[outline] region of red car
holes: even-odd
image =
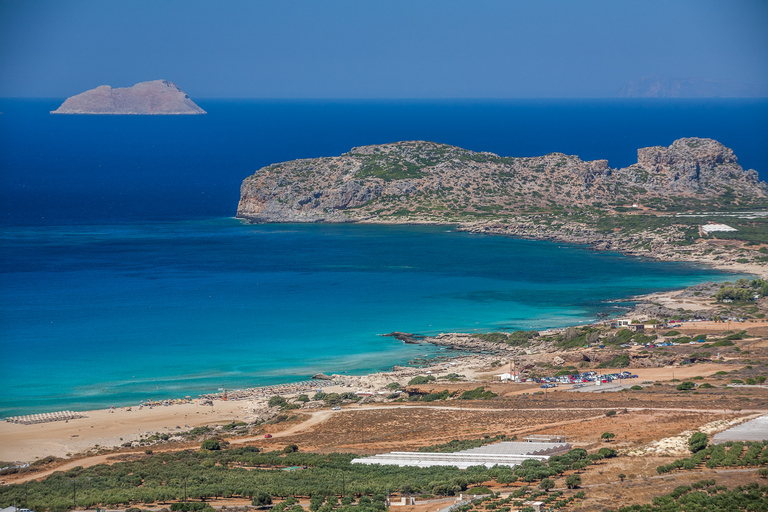
[[[265,436],[263,437],[268,438],[272,438],[272,435],[270,434],[265,434]]]

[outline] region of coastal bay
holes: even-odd
[[[686,264],[645,261],[607,252],[593,252],[574,246],[454,232],[447,226],[306,225],[244,225],[232,218],[207,221],[134,225],[17,228],[4,233],[4,320],[7,363],[26,370],[6,383],[7,392],[2,400],[3,416],[67,409],[136,405],[140,400],[175,398],[226,389],[304,380],[315,373],[365,373],[444,352],[432,346],[408,345],[379,335],[397,330],[428,334],[552,328],[593,321],[597,312],[621,311],[605,301],[692,284],[702,280],[728,280],[729,275]]]
[[[538,236],[551,242],[507,239],[524,235],[529,225],[480,221],[462,226],[459,234],[453,224],[426,226],[392,225],[317,226],[243,226],[234,218],[239,182],[261,166],[295,158],[340,154],[362,144],[403,140],[432,140],[503,155],[534,156],[558,150],[587,159],[607,158],[612,167],[631,165],[642,145],[667,145],[684,134],[712,136],[735,150],[741,165],[764,171],[765,103],[750,101],[665,106],[664,102],[376,102],[364,103],[200,101],[208,116],[50,116],[57,101],[3,102],[0,207],[5,250],[2,255],[3,349],[17,375],[3,379],[2,416],[67,409],[86,410],[254,386],[300,381],[317,372],[363,374],[445,354],[438,346],[405,344],[379,335],[397,330],[428,334],[539,329],[591,322],[597,312],[620,313],[626,305],[609,302],[659,290],[670,290],[708,280],[731,280],[761,269],[710,253],[677,258],[673,265],[649,261],[663,254],[651,249],[592,244],[603,235],[561,236],[537,224]],[[286,342],[286,338],[301,340],[300,351]],[[271,292],[290,300],[270,301]],[[634,252],[633,259],[610,250]],[[661,133],[658,118],[667,120]]]

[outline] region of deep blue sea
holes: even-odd
[[[590,159],[607,158],[613,167],[633,164],[638,146],[669,145],[676,137],[697,136],[715,138],[734,149],[743,166],[768,173],[768,101],[245,101],[199,100],[206,116],[50,116],[61,100],[0,100],[0,348],[3,364],[0,416],[66,409],[86,409],[235,388],[301,380],[317,372],[364,372],[446,352],[427,346],[406,345],[378,335],[397,330],[429,334],[452,331],[546,328],[590,321],[601,311],[612,311],[608,300],[730,276],[695,266],[644,261],[562,245],[451,232],[449,227],[333,225],[245,225],[233,219],[241,180],[265,164],[297,158],[337,155],[355,146],[401,140],[430,140],[511,156],[530,156],[559,151]]]

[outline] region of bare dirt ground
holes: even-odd
[[[549,389],[545,394],[537,385],[481,381],[497,371],[478,372],[478,382],[432,383],[423,390],[469,390],[481,385],[499,395],[495,398],[482,401],[451,400],[428,403],[393,403],[344,406],[341,410],[321,409],[293,411],[293,420],[253,428],[248,434],[227,439],[234,445],[254,445],[266,450],[278,450],[289,444],[298,444],[300,451],[370,454],[392,451],[408,451],[457,439],[474,439],[502,434],[519,439],[529,434],[553,434],[566,436],[571,445],[593,452],[604,446],[617,450],[621,456],[599,462],[582,473],[582,487],[588,498],[578,505],[578,510],[598,510],[651,501],[653,497],[673,491],[675,487],[708,478],[730,487],[758,480],[756,470],[698,470],[658,476],[655,467],[685,456],[685,433],[704,429],[711,434],[741,420],[768,413],[768,386],[732,384],[731,380],[768,375],[768,369],[759,349],[764,339],[737,342],[749,356],[730,351],[729,361],[660,368],[640,368],[631,370],[640,376],[629,383],[642,385],[642,389],[603,393],[570,393],[563,388]],[[53,446],[70,450],[104,439],[118,441],[127,435],[243,419],[247,403],[239,402],[217,402],[213,408],[192,405],[110,413],[102,411],[86,419],[29,426],[0,424],[1,453],[36,449],[43,454]],[[43,478],[56,471],[144,456],[143,448],[81,457],[57,463],[39,472],[2,477],[8,484]],[[412,507],[394,507],[395,512],[425,512],[451,505],[450,498],[442,503],[435,502]],[[713,388],[680,391],[675,388],[680,381],[689,379]],[[153,452],[199,447],[199,443],[155,445]],[[241,506],[248,504],[242,500],[221,500],[213,505]],[[609,444],[600,439],[605,431],[617,435]],[[557,487],[564,487],[565,474],[555,479]],[[624,483],[617,477],[622,472],[626,477]],[[8,455],[0,455],[0,460],[8,460]]]

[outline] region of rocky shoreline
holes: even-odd
[[[747,248],[739,241],[704,241],[690,245],[678,245],[684,238],[682,231],[683,226],[669,226],[663,234],[649,231],[628,235],[619,232],[611,233],[599,233],[584,224],[568,222],[545,224],[543,216],[535,219],[517,219],[511,222],[486,221],[461,224],[454,228],[458,231],[480,234],[497,235],[536,240],[587,246],[593,250],[618,252],[628,256],[646,258],[662,261],[673,261],[700,264],[728,272],[750,274],[764,277],[768,276],[768,266],[751,263],[739,263],[738,259],[757,258],[763,255],[757,250],[761,247]],[[717,254],[713,254],[711,243],[723,249]]]

